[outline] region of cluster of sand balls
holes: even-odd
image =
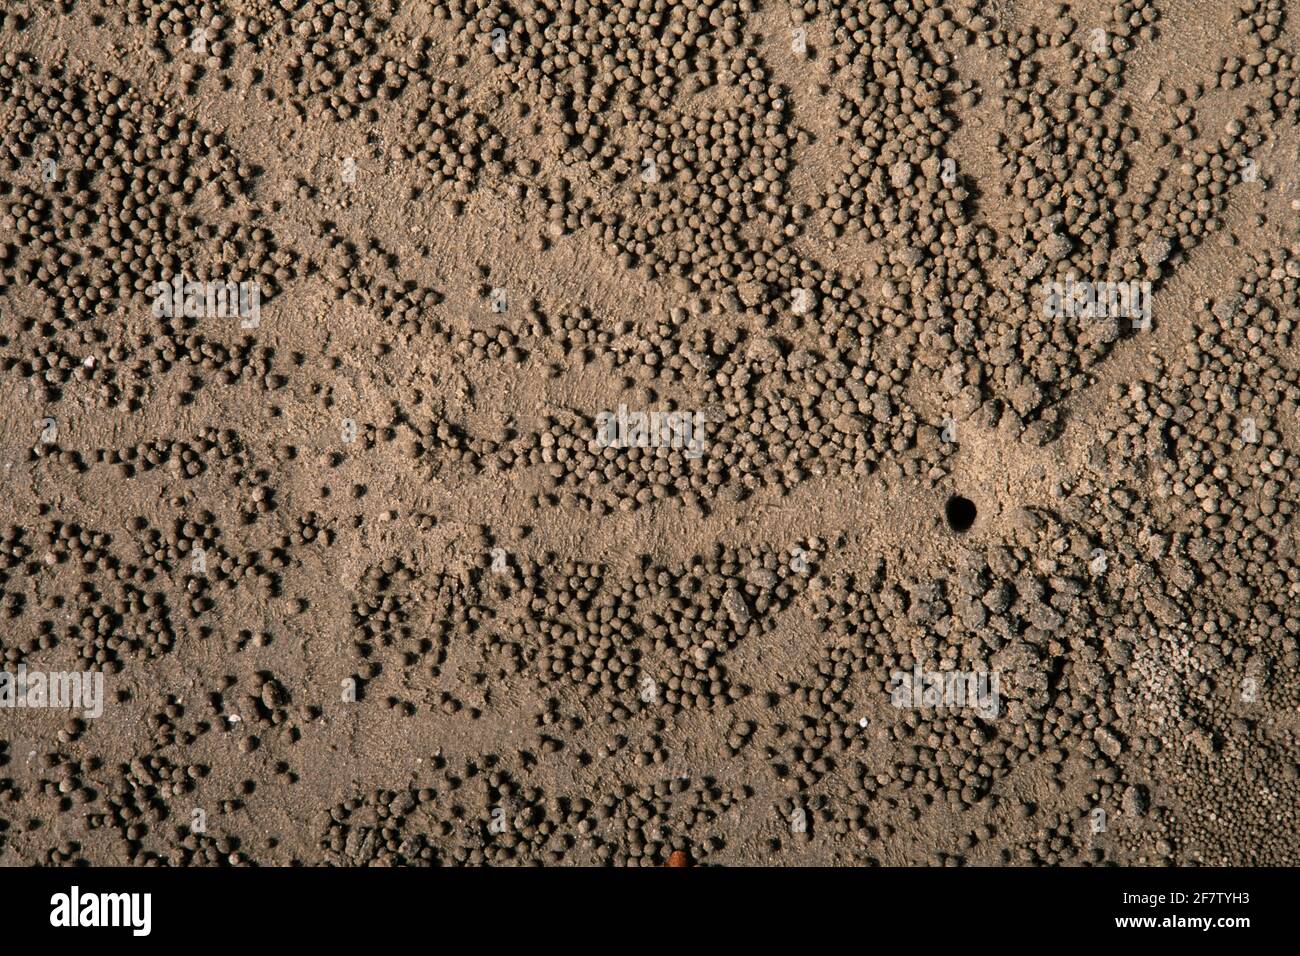
[[[114,679],[107,706],[140,719],[120,740],[75,715],[49,723],[44,740],[0,714],[0,856],[51,864],[662,865],[783,859],[932,864],[1294,863],[1296,732],[1279,717],[1300,695],[1295,431],[1300,375],[1292,359],[1300,261],[1284,239],[1242,247],[1277,221],[1236,215],[1239,196],[1273,201],[1285,179],[1264,146],[1300,118],[1300,83],[1279,0],[1242,0],[1231,40],[1189,83],[1132,90],[1133,64],[1162,37],[1162,7],[1149,1],[1007,14],[968,0],[874,0],[862,7],[806,0],[774,19],[758,0],[504,5],[496,0],[441,0],[416,13],[391,0],[70,0],[34,17],[1,12],[0,363],[28,420],[6,464],[27,508],[0,530],[0,658],[7,667],[76,664]],[[830,480],[928,497],[973,472],[963,444],[1018,439],[1057,471],[1049,493],[968,534],[891,543],[764,530],[723,544],[698,530]],[[1152,282],[1156,298],[1207,250],[1233,262],[1194,315],[1070,322],[1043,313],[1045,282]],[[292,321],[253,328],[150,313],[150,284],[176,273],[258,283]],[[33,55],[50,22],[82,16],[153,43],[150,83]],[[642,284],[668,303],[632,319],[565,279],[562,297],[529,281],[569,242],[605,260],[616,283]],[[892,675],[920,668],[1001,675],[1000,712],[895,707]],[[699,415],[703,453],[602,445],[595,416],[618,405]],[[383,176],[338,182],[335,157],[283,156],[287,130],[385,147]],[[1116,359],[1137,360],[1137,373],[1108,379],[1097,437],[1066,465],[1054,446]],[[968,170],[959,135],[971,109],[992,118],[1000,168]],[[264,143],[217,128],[235,101],[284,124]],[[611,554],[577,528],[636,521],[648,543]],[[502,381],[538,385],[538,406],[496,418],[489,394]],[[394,211],[455,225],[411,242],[384,233]],[[519,260],[481,248],[502,214]],[[250,814],[309,806],[318,813],[267,826]],[[390,753],[356,753],[380,728],[398,728]],[[517,516],[485,523],[465,516],[496,501]],[[309,338],[318,297],[331,335]]]
[[[673,776],[642,787],[624,785],[598,800],[524,786],[492,756],[470,758],[455,768],[442,758],[435,760],[433,785],[399,791],[379,789],[342,802],[319,815],[320,843],[331,861],[346,865],[539,865],[579,862],[587,865],[656,866],[706,863],[709,854],[727,845],[718,819],[748,794],[719,786],[715,780]]]

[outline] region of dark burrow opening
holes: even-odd
[[[945,514],[948,525],[954,532],[963,532],[969,529],[975,521],[977,512],[975,504],[971,500],[959,495],[953,495],[948,500],[945,506]]]

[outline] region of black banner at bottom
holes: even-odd
[[[640,870],[147,869],[0,869],[0,886],[12,944],[35,936],[126,944],[192,942],[208,934],[246,936],[249,943],[369,944],[422,926],[460,933],[478,926],[484,944],[496,946],[515,937],[534,944],[555,933],[585,941],[632,939],[683,945],[709,929],[736,943],[751,937],[769,946],[787,938],[805,944],[847,917],[887,934],[897,930],[972,943],[1042,930],[1073,939],[1185,940],[1192,935],[1230,946],[1263,929],[1273,937],[1295,927],[1295,869],[728,869]]]

